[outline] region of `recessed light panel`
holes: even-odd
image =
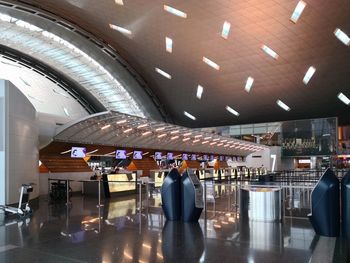
[[[164,10],[172,14],[183,18],[187,18],[187,14],[179,10],[174,8],[167,5],[164,5]]]
[[[339,93],[337,97],[343,102],[347,105],[350,105],[350,100],[347,96],[342,93]]]
[[[230,106],[226,106],[226,110],[235,115],[235,116],[239,116],[240,114],[232,108]]]
[[[254,82],[254,78],[250,77],[249,76],[246,82],[245,89],[247,92],[251,92],[250,91]]]
[[[278,59],[279,55],[273,50],[267,46],[266,45],[262,45],[262,50],[267,54],[273,58],[276,59]]]
[[[291,110],[289,106],[288,106],[283,102],[281,100],[277,100],[276,102],[278,106],[285,110],[286,111],[290,111]]]
[[[297,22],[301,15],[303,11],[306,6],[306,3],[303,1],[299,1],[290,19],[292,21],[295,23]]]
[[[211,67],[217,70],[221,69],[220,68],[220,66],[211,60],[205,57],[203,57],[203,62],[210,66]]]
[[[110,127],[112,125],[109,124],[104,126],[100,129],[103,130],[104,130]]]
[[[350,39],[346,33],[345,33],[341,30],[337,28],[334,32],[334,35],[344,44],[348,46],[350,46]]]
[[[171,79],[172,79],[171,75],[164,71],[158,68],[155,68],[155,71],[166,78]]]
[[[203,88],[201,85],[198,85],[197,90],[196,97],[199,99],[201,99],[203,92],[204,89]]]
[[[311,66],[306,73],[303,79],[303,82],[306,86],[316,71],[316,69],[312,66]]]
[[[196,120],[196,117],[189,113],[185,111],[184,110],[184,115],[189,118],[193,120]]]
[[[131,31],[122,27],[116,25],[110,24],[109,23],[110,28],[119,32],[127,35],[131,35],[132,33]]]
[[[222,32],[221,36],[225,39],[227,39],[230,31],[231,24],[229,22],[225,21],[223,25]]]
[[[124,5],[123,0],[115,0],[115,3],[119,5]]]
[[[173,40],[171,38],[167,37],[165,38],[166,44],[166,51],[170,53],[172,53]]]

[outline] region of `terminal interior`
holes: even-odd
[[[350,16],[350,2],[345,0],[218,1],[64,0],[0,0],[0,262],[140,262],[307,262],[350,262]]]

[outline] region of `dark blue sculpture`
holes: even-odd
[[[341,182],[341,198],[342,210],[341,208],[342,214],[341,212],[342,218],[342,233],[343,237],[348,238],[350,238],[350,169],[342,179]]]
[[[162,205],[165,216],[167,220],[180,220],[181,218],[181,191],[180,187],[181,177],[177,169],[172,169],[169,173],[165,178],[162,185],[161,189]]]

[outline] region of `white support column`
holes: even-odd
[[[5,82],[4,80],[0,80],[0,205],[5,205],[5,193],[6,179],[5,150],[5,120],[6,122],[5,113]]]

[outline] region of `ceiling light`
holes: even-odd
[[[96,149],[87,153],[86,154],[86,155],[90,155],[98,151],[100,149]]]
[[[185,111],[184,110],[184,115],[189,118],[193,120],[196,120],[196,117],[195,117],[191,114]]]
[[[200,141],[201,140],[197,139],[192,142],[195,143],[196,143]]]
[[[206,144],[210,141],[203,141],[202,144]]]
[[[339,93],[337,97],[343,102],[347,105],[350,105],[350,100],[347,96],[342,93]]]
[[[64,107],[63,109],[65,114],[67,114],[65,115],[69,117],[70,115],[68,109]]]
[[[210,145],[213,145],[217,143],[218,142],[214,142],[210,143]]]
[[[190,140],[192,138],[187,137],[189,138],[184,138],[183,140],[184,142]]]
[[[127,120],[121,120],[116,122],[118,123],[116,124],[122,124],[127,122]]]
[[[142,136],[144,136],[152,133],[150,132],[152,131],[147,131],[143,133],[142,132]]]
[[[226,110],[235,115],[235,116],[239,116],[240,114],[236,111],[230,107],[228,106],[226,106]]]
[[[69,150],[61,152],[60,154],[65,154],[71,152],[71,149],[69,149]]]
[[[197,135],[193,137],[198,138],[199,138],[203,136],[204,135]]]
[[[200,85],[198,85],[197,90],[196,97],[199,99],[201,99],[203,92],[203,87]]]
[[[314,74],[316,70],[315,67],[311,66],[306,73],[303,79],[303,82],[306,86]]]
[[[230,31],[231,24],[229,22],[225,21],[223,25],[222,32],[221,36],[225,39],[227,39]]]
[[[277,100],[276,102],[278,106],[279,106],[286,111],[290,111],[290,107],[288,106],[283,102],[281,100]]]
[[[108,128],[112,125],[109,124],[104,126],[100,129],[103,130]]]
[[[144,156],[149,154],[149,152],[147,152],[145,153],[141,154]]]
[[[205,57],[203,57],[203,62],[210,66],[211,67],[217,70],[221,69],[220,68],[220,66],[211,60]]]
[[[111,24],[109,24],[110,28],[119,32],[123,34],[130,35],[133,33],[129,30],[119,26]]]
[[[217,144],[217,146],[222,146],[223,144],[224,143],[221,143]]]
[[[165,137],[167,134],[165,133],[160,135],[156,136],[159,138]]]
[[[158,68],[155,68],[155,71],[165,77],[165,78],[172,79],[171,75],[164,71]]]
[[[210,137],[205,137],[204,140],[208,140],[212,138],[213,137],[208,136]]]
[[[179,136],[175,136],[171,137],[171,140],[174,140],[179,138]]]
[[[157,128],[156,131],[161,131],[165,129],[165,127],[160,127],[162,128]]]
[[[191,134],[193,133],[189,132],[182,135],[187,136],[193,135]]]
[[[137,127],[138,128],[143,128],[149,125],[147,124],[142,124]]]
[[[246,82],[245,89],[245,91],[250,92],[251,89],[254,82],[254,78],[253,78],[249,76]]]
[[[123,0],[115,0],[115,3],[119,5],[124,5]]]
[[[171,38],[167,37],[165,38],[166,42],[166,51],[170,53],[172,53],[172,49],[173,41]]]
[[[179,133],[179,130],[174,130],[176,131],[172,131],[169,133],[174,134]]]
[[[183,18],[187,18],[187,14],[181,11],[167,5],[164,5],[164,10],[172,14]]]
[[[221,139],[219,138],[215,138],[217,139],[213,139],[213,141],[217,141]]]
[[[221,142],[227,142],[227,140],[221,140]]]
[[[133,128],[129,128],[127,129],[122,132],[127,133],[133,130],[131,129]]]
[[[262,50],[267,54],[275,59],[278,59],[279,55],[274,51],[272,49],[265,45],[262,45]]]
[[[336,29],[334,32],[335,36],[344,44],[348,46],[350,45],[350,39],[346,33],[345,33],[341,30],[337,28]]]
[[[306,3],[303,1],[299,1],[290,19],[292,21],[295,23],[297,22],[301,15],[303,11],[306,6]]]
[[[226,144],[222,147],[227,147],[231,145],[228,144]]]

